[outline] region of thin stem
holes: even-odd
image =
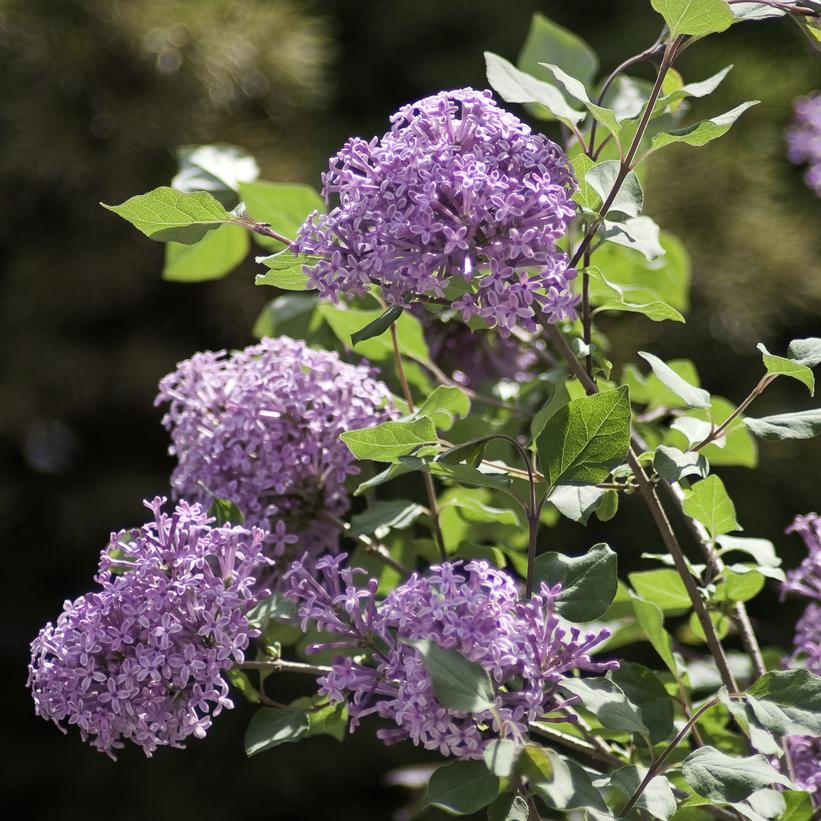
[[[586,362],[586,368],[588,375],[592,377],[593,371],[593,362],[591,341],[592,337],[592,317],[590,308],[589,285],[590,278],[586,270],[590,267],[591,251],[589,245],[585,250],[583,257],[582,294],[583,332],[583,339],[587,347]]]
[[[778,377],[774,374],[767,374],[760,380],[752,391],[721,425],[716,428],[703,440],[689,449],[692,451],[698,451],[720,437],[730,426],[749,406],[766,388],[770,384]]]
[[[533,796],[529,795],[525,797],[526,799],[528,807],[528,821],[541,821],[541,817],[540,815]]]
[[[269,661],[245,661],[240,664],[236,665],[239,669],[252,670],[274,673],[297,673],[318,676],[326,675],[332,671],[331,667],[287,661],[280,659],[272,659]]]
[[[709,710],[720,703],[719,697],[714,697],[698,709],[681,729],[667,748],[661,754],[649,769],[644,778],[617,817],[624,819],[633,808],[650,782],[658,775],[667,759],[685,737],[698,720]],[[732,693],[731,697],[741,695]]]
[[[365,550],[396,571],[401,575],[406,577],[412,572],[392,556],[385,545],[377,541],[371,539],[363,533],[352,537],[363,546]],[[326,510],[322,510],[319,515],[327,521],[333,524],[348,535],[351,528],[350,524],[346,523]]]
[[[625,766],[625,761],[613,754],[600,749],[589,741],[565,734],[546,725],[529,724],[529,730],[533,733],[576,752],[586,755],[595,760],[619,767]]]
[[[711,653],[715,661],[723,682],[729,690],[735,691],[737,687],[716,631],[694,579],[690,572],[682,549],[658,497],[653,483],[649,481],[635,452],[631,446],[628,455],[628,462],[634,474],[639,492],[646,504],[668,551],[673,559],[703,630]],[[543,322],[543,327],[574,374],[579,380],[589,394],[597,393],[598,389],[595,383],[578,360],[562,335],[554,326],[547,322]]]
[[[242,217],[235,220],[238,224],[253,232],[276,240],[289,247],[293,244],[294,240],[284,236],[275,230],[268,224],[258,222],[248,217]]]
[[[440,556],[443,560],[447,557],[445,545],[439,518],[439,511],[435,488],[432,476],[427,473],[423,473],[423,479],[425,486],[433,527],[434,538],[437,544]],[[400,351],[395,324],[391,324],[390,329],[391,337],[397,374],[409,412],[413,413],[415,408],[412,396],[405,372]]]
[[[438,382],[443,385],[458,388],[467,396],[472,400],[486,404],[490,406],[512,411],[516,411],[516,407],[494,397],[479,393],[468,387],[460,384],[448,376],[433,362],[430,361],[429,362],[419,363],[431,372]]]

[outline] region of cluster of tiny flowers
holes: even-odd
[[[64,724],[77,725],[85,741],[111,756],[128,741],[138,744],[149,757],[160,745],[180,747],[189,736],[204,737],[214,715],[233,706],[223,672],[242,661],[250,640],[258,635],[245,618],[258,599],[255,589],[256,574],[267,562],[263,555],[263,531],[232,526],[213,527],[213,522],[199,505],[181,502],[170,516],[162,511],[165,499],[144,502],[155,518],[138,529],[112,534],[111,546],[102,554],[97,578],[102,589],[66,603],[55,624],[48,623],[32,643],[28,682],[33,695],[36,713],[65,730]]]
[[[807,183],[821,197],[821,92],[815,92],[809,96],[798,98],[794,104],[794,120],[787,132],[787,153],[790,160],[797,164],[807,163],[808,167],[804,177]]]
[[[243,513],[247,523],[267,529],[267,554],[273,558],[282,558],[287,567],[289,553],[300,555],[306,550],[314,556],[337,549],[339,531],[331,518],[322,518],[323,511],[335,518],[347,512],[349,501],[344,485],[348,477],[358,471],[353,458],[339,436],[343,431],[376,425],[392,416],[389,391],[369,367],[346,364],[334,353],[312,349],[301,341],[283,337],[263,339],[260,343],[235,352],[199,352],[161,380],[156,404],[169,403],[162,422],[172,435],[170,453],[178,458],[170,481],[177,496],[208,506],[214,495],[232,501]]]
[[[800,594],[811,599],[797,625],[794,643],[795,648],[791,663],[803,666],[821,676],[821,601],[821,516],[811,513],[797,517],[787,531],[801,535],[807,548],[808,554],[799,567],[789,572],[782,588],[782,594],[791,592]],[[787,741],[795,772],[795,782],[802,789],[814,794],[814,799],[817,804],[821,785],[821,738],[792,737]]]
[[[504,379],[519,382],[527,381],[535,376],[538,359],[536,352],[525,347],[513,336],[505,337],[491,332],[473,331],[462,323],[435,321],[425,329],[425,335],[432,358],[459,384],[476,387]]]
[[[529,602],[521,602],[513,579],[483,561],[445,563],[432,567],[423,577],[415,573],[378,604],[376,579],[357,584],[356,576],[366,571],[344,567],[345,554],[321,559],[314,575],[297,561],[288,572],[289,596],[295,603],[304,630],[312,622],[319,630],[335,634],[340,639],[311,649],[343,648],[349,655],[336,656],[330,673],[319,680],[321,691],[333,702],[347,702],[353,730],[362,718],[372,713],[395,723],[398,727],[378,731],[378,736],[388,744],[410,738],[417,745],[462,758],[480,758],[488,739],[500,736],[522,737],[533,720],[544,719],[570,702],[561,699],[556,690],[564,675],[575,669],[599,673],[618,667],[616,662],[594,662],[590,656],[591,649],[610,635],[606,629],[582,635],[578,628],[565,629],[554,614],[554,601],[561,589],[544,586]],[[406,641],[429,640],[482,666],[489,674],[495,689],[495,709],[474,713],[459,712],[438,702],[420,653]]]
[[[291,250],[317,258],[305,268],[311,286],[332,299],[364,293],[369,283],[378,285],[389,302],[405,306],[422,297],[444,298],[446,284],[462,282],[464,292],[451,304],[467,320],[476,315],[505,332],[517,324],[533,331],[540,316],[552,322],[573,316],[577,298],[569,288],[574,275],[565,254],[556,247],[576,209],[571,198],[576,185],[562,149],[495,104],[489,91],[465,89],[442,92],[404,107],[391,117],[391,130],[380,139],[351,138],[332,160],[322,179],[325,199],[337,194],[339,204],[326,215],[312,214],[301,228]]]

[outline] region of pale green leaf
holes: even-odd
[[[639,356],[649,363],[654,373],[663,384],[685,402],[689,407],[700,408],[709,408],[711,404],[711,398],[709,392],[689,383],[659,358],[647,352],[639,351]]]
[[[821,433],[821,409],[810,410],[755,418],[748,417],[744,419],[745,427],[757,437],[770,441],[776,441],[813,438]]]
[[[424,417],[411,421],[389,421],[373,427],[348,431],[341,434],[341,438],[358,460],[368,459],[374,461],[395,462],[401,456],[408,455],[422,445],[436,442],[438,438],[432,421],[428,418]]]
[[[739,117],[748,109],[761,101],[748,101],[725,113],[682,128],[669,131],[660,131],[652,137],[648,154],[674,143],[680,143],[694,147],[700,147],[726,134]]]
[[[814,375],[810,367],[792,359],[771,354],[762,342],[756,346],[761,353],[763,362],[768,374],[778,376],[786,376],[794,379],[804,384],[813,396],[815,386]]]
[[[162,276],[166,281],[187,282],[199,282],[222,278],[242,262],[248,253],[249,243],[247,231],[239,226],[221,225],[194,244],[185,244],[174,242],[167,242],[165,250],[165,261]]]
[[[724,31],[735,21],[729,5],[723,0],[651,0],[653,8],[662,15],[669,28],[671,38],[683,35],[703,36]]]
[[[742,529],[736,519],[735,508],[720,478],[716,475],[713,475],[694,484],[687,494],[683,504],[685,514],[695,519],[705,526],[712,538],[716,537],[729,532]]]

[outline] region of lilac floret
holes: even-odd
[[[314,556],[337,549],[339,532],[332,518],[342,516],[350,506],[344,482],[359,470],[350,452],[338,436],[346,430],[373,426],[391,417],[390,392],[369,367],[346,364],[334,353],[313,349],[301,341],[279,336],[241,350],[197,353],[161,380],[156,404],[169,404],[162,422],[172,435],[170,453],[178,459],[170,481],[176,496],[208,506],[214,495],[231,500],[243,513],[247,523],[267,529],[267,555],[284,562],[307,551]]]
[[[545,719],[568,703],[556,691],[564,676],[574,669],[600,673],[617,667],[617,662],[596,662],[590,656],[592,649],[610,635],[606,629],[583,634],[577,627],[564,628],[554,613],[554,602],[561,589],[544,586],[527,602],[521,602],[513,578],[483,561],[446,562],[432,568],[424,575],[414,574],[377,604],[377,580],[356,583],[362,569],[344,567],[345,555],[320,559],[315,576],[300,561],[293,564],[287,575],[288,595],[295,603],[304,629],[311,624],[339,639],[312,649],[345,648],[356,655],[335,657],[331,673],[319,680],[321,690],[332,702],[347,702],[352,731],[366,715],[375,714],[398,725],[377,732],[386,744],[408,739],[419,746],[462,758],[479,758],[489,740],[498,736],[524,737],[530,721]],[[488,671],[496,692],[494,710],[466,714],[439,703],[419,652],[403,641],[429,639],[444,649],[456,651]]]
[[[821,197],[821,92],[815,92],[805,97],[796,98],[794,105],[794,116],[793,123],[787,131],[787,155],[791,162],[798,164],[807,164],[804,181]]]
[[[476,315],[505,333],[516,324],[533,331],[539,318],[552,322],[574,317],[577,298],[569,288],[576,271],[569,269],[567,255],[556,247],[576,211],[571,198],[576,186],[567,159],[559,147],[495,104],[490,92],[467,88],[442,92],[401,108],[391,119],[391,130],[379,139],[351,138],[331,161],[323,180],[323,194],[328,202],[336,195],[339,204],[326,215],[312,214],[300,230],[291,250],[316,258],[305,267],[310,286],[332,300],[365,293],[368,284],[377,284],[389,302],[402,306],[423,298],[444,298],[447,285],[459,285],[452,306],[467,320]]]
[[[782,586],[782,596],[791,592],[800,594],[821,601],[821,517],[814,513],[799,515],[787,529],[786,533],[796,533],[801,536],[806,546],[808,555],[798,567],[788,572],[786,581]]]
[[[216,527],[200,505],[181,502],[170,515],[163,512],[164,498],[144,502],[155,517],[140,528],[113,534],[109,548],[102,553],[97,581],[102,589],[66,603],[55,624],[48,623],[32,643],[28,685],[32,691],[36,713],[66,731],[66,725],[77,725],[84,740],[113,758],[127,740],[139,745],[149,757],[160,746],[182,747],[189,736],[203,738],[214,716],[233,706],[223,672],[242,662],[250,640],[260,633],[249,625],[246,615],[266,591],[257,591],[256,578],[268,562],[263,553],[264,531],[234,526]]]

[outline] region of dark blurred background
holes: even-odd
[[[364,731],[341,745],[327,737],[282,747],[246,762],[241,737],[251,709],[243,704],[219,720],[205,742],[193,742],[187,751],[162,750],[149,762],[136,750],[125,750],[118,765],[35,717],[25,684],[28,643],[44,621],[57,617],[63,599],[85,593],[110,530],[142,522],[141,498],[165,491],[170,470],[166,438],[152,403],[158,378],[197,349],[249,344],[251,324],[270,293],[253,287],[253,262],[221,281],[195,286],[161,282],[162,250],[100,207],[169,182],[175,168],[174,150],[179,144],[223,141],[245,146],[257,155],[265,179],[317,182],[327,158],[350,133],[368,136],[384,131],[387,116],[401,104],[447,87],[484,86],[483,49],[514,59],[536,9],[584,35],[599,53],[605,70],[654,41],[660,23],[646,0],[543,2],[333,0],[0,0],[0,255],[0,535],[5,553],[2,631],[2,673],[5,737],[3,802],[18,818],[33,819],[388,819],[407,796],[379,780],[393,766],[431,760],[413,747],[385,748]],[[690,49],[681,64],[686,80],[701,80],[731,61],[736,67],[723,87],[697,110],[714,115],[749,97],[762,100],[726,138],[703,150],[673,148],[653,161],[648,184],[649,211],[662,226],[680,235],[693,255],[693,309],[685,328],[637,318],[607,322],[618,364],[639,348],[695,359],[707,388],[739,402],[759,377],[758,340],[781,353],[791,338],[821,334],[821,204],[784,158],[783,134],[793,97],[821,86],[821,58],[809,51],[797,27],[778,21],[747,25]],[[759,471],[722,470],[748,534],[766,536],[779,544],[788,565],[799,561],[800,545],[782,530],[796,513],[821,507],[821,446],[818,441],[762,447]],[[625,559],[659,547],[643,510],[630,507],[606,532]],[[776,595],[770,590],[752,608],[765,642],[788,644],[796,611],[792,604],[775,610]],[[759,414],[812,406],[800,384],[778,382],[755,408]],[[550,538],[556,546],[579,552],[598,536],[566,522]],[[296,696],[300,682],[281,681]]]

